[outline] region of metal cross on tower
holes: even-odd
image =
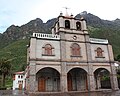
[[[66,16],[69,16],[67,10],[71,8],[66,7],[62,7],[65,8],[66,12]]]

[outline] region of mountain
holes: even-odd
[[[52,28],[54,24],[57,20],[57,18],[54,18],[49,20],[44,24],[48,27],[46,28],[49,28],[51,31],[51,26]]]
[[[43,21],[39,18],[35,18],[37,19],[32,20],[26,24],[22,25],[23,26],[18,26],[12,25],[8,28],[7,29],[3,34],[0,34],[0,58],[5,57],[9,58],[13,60],[12,63],[14,65],[13,68],[14,71],[19,71],[23,69],[26,64],[26,54],[27,47],[25,46],[29,44],[29,39],[33,32],[42,33],[46,33],[51,34],[51,28],[54,24],[56,22],[57,18],[54,18],[49,20],[45,23],[43,23]],[[84,17],[86,19],[88,27],[88,30],[90,34],[90,37],[100,38],[104,38],[108,39],[110,44],[112,44],[115,57],[116,58],[120,53],[120,19],[112,20],[114,21],[104,20],[102,19],[97,16],[94,15],[85,11],[84,12],[77,14],[75,17],[79,19],[79,18]]]
[[[103,25],[103,20],[102,20],[98,17],[90,13],[88,13],[85,11],[81,13],[76,15],[75,18],[81,19],[79,18],[84,17],[87,22],[87,24],[93,26],[94,27]]]
[[[0,34],[0,48],[2,48],[8,45],[8,44],[17,40],[29,38],[32,34],[32,33],[36,32],[37,33],[44,33],[45,32],[50,33],[50,29],[48,28],[46,24],[44,24],[42,20],[39,18],[34,19],[36,20],[32,20],[26,24],[22,25],[23,26],[18,26],[12,25],[8,28],[7,29],[3,34]]]
[[[88,13],[85,11],[83,11],[83,12],[76,15],[75,17],[79,19],[82,17],[84,17],[86,20],[88,25],[95,27],[111,27],[120,26],[120,25],[117,25],[120,23],[120,19],[116,19],[115,21],[104,20],[100,18],[99,17],[94,15],[90,13]],[[118,21],[118,22],[117,23],[117,21]]]
[[[113,21],[115,23],[119,25],[120,25],[120,19],[117,18],[117,19]]]
[[[113,50],[115,58],[116,58],[119,53],[120,55],[120,50],[119,52],[120,46],[120,19],[117,19],[112,21],[100,19],[99,17],[94,15],[90,13],[88,13],[85,11],[81,13],[76,15],[76,19],[77,17],[78,19],[82,17],[84,17],[87,22],[88,27],[90,35],[90,37],[101,38],[108,39],[110,44],[113,46]]]
[[[26,24],[21,26],[18,26],[12,25],[8,28],[7,29],[3,34],[6,38],[10,40],[14,40],[23,39],[28,37],[34,32],[38,32],[36,33],[43,32],[47,32],[48,30],[48,29],[41,19],[37,18],[34,20],[32,20]]]

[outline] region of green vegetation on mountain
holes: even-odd
[[[12,69],[13,72],[20,71],[22,71],[26,65],[26,62],[27,58],[26,60],[27,53],[26,49],[27,51],[27,45],[29,44],[29,40],[27,39],[21,39],[23,40],[19,40],[12,42],[14,43],[11,43],[7,46],[1,49],[0,52],[0,58],[4,57],[8,59],[11,59]]]
[[[89,27],[90,38],[91,37],[104,39],[108,39],[110,44],[112,45],[115,58],[118,57],[116,56],[120,54],[120,27],[119,29],[112,27],[111,28],[105,27],[96,28],[98,27],[95,28],[93,27]]]

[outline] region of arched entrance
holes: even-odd
[[[94,75],[95,81],[96,89],[105,89],[103,88],[107,89],[110,89],[111,88],[110,77],[110,73],[107,69],[103,68],[98,68],[98,69],[94,71]]]
[[[78,68],[73,68],[75,69],[71,69],[67,74],[67,81],[68,85],[67,83],[68,87],[68,91],[78,91],[87,90],[88,88],[87,77],[87,73],[84,69]]]
[[[39,71],[38,70],[37,77],[38,78],[36,78],[38,82],[38,91],[43,92],[47,92],[45,91],[50,92],[55,92],[60,90],[60,75],[58,71],[52,68],[46,67],[48,68],[44,68]]]

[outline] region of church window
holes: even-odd
[[[99,46],[96,51],[97,58],[98,57],[103,57],[103,51]]]
[[[76,28],[77,30],[81,30],[81,23],[80,22],[76,22]]]
[[[70,21],[69,20],[65,20],[65,28],[71,29],[70,28]]]
[[[21,77],[22,78],[23,78],[22,74]]]
[[[46,56],[53,55],[53,50],[54,48],[49,44],[47,44],[43,47],[44,51],[43,55],[48,55]]]
[[[72,56],[80,56],[80,46],[78,44],[74,43],[73,45],[72,43],[71,50]]]
[[[20,78],[20,75],[18,75],[18,78]]]

